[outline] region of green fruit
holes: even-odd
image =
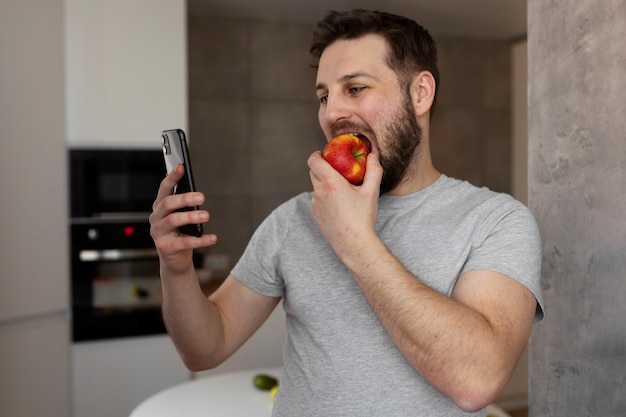
[[[259,374],[253,377],[253,384],[257,389],[267,391],[271,390],[274,387],[278,385],[278,381],[275,377],[265,374]]]

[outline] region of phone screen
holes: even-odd
[[[195,191],[195,187],[186,136],[183,130],[179,129],[173,129],[171,130],[166,130],[162,132],[162,146],[164,159],[167,172],[170,173],[178,164],[183,164],[185,169],[184,175],[173,190],[174,194],[181,194]],[[185,234],[200,237],[203,233],[203,229],[202,224],[189,224],[179,227],[179,232]],[[182,211],[199,210],[199,206],[191,206],[178,210]]]

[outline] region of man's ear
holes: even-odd
[[[433,104],[436,88],[436,83],[432,74],[428,71],[423,71],[416,75],[411,86],[411,99],[418,118],[429,112]]]

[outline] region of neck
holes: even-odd
[[[428,129],[424,129],[421,143],[416,152],[403,180],[393,189],[387,194],[392,195],[406,195],[414,193],[427,187],[436,181],[440,177],[441,173],[433,166],[430,150]]]
[[[439,178],[441,174],[432,164],[428,164],[428,166],[421,165],[410,170],[402,181],[392,190],[387,194],[396,196],[412,194],[419,191],[427,187],[433,183]]]

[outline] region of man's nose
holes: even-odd
[[[340,96],[336,96],[332,97],[328,96],[326,104],[324,107],[324,117],[327,123],[334,123],[340,120],[348,118],[352,115],[352,111],[347,100]]]

